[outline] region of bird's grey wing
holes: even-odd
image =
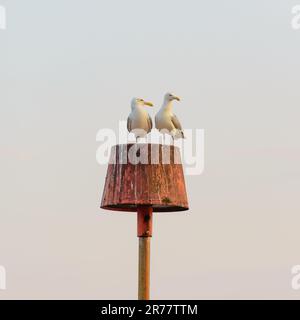
[[[171,120],[175,128],[179,130],[182,130],[182,127],[177,117],[175,117],[177,116],[173,114],[171,118]]]
[[[147,121],[148,123],[148,129],[147,133],[148,133],[152,130],[153,126],[152,118],[148,115]]]
[[[171,121],[176,129],[179,131],[180,131],[182,138],[185,138],[183,130],[181,125],[177,117],[175,117],[177,116],[173,114],[171,118]]]
[[[132,129],[132,121],[130,117],[130,115],[127,119],[127,128],[130,133]]]

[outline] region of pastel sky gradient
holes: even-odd
[[[130,110],[130,101],[133,96],[139,96],[154,102],[153,114],[161,104],[164,92],[171,91],[183,98],[174,108],[184,127],[205,129],[205,169],[202,175],[185,177],[191,206],[189,213],[157,214],[154,218],[154,235],[152,240],[151,291],[153,299],[225,299],[300,298],[300,292],[291,289],[291,267],[300,263],[300,91],[299,86],[300,64],[300,31],[291,28],[291,10],[300,0],[205,1],[193,0],[111,1],[95,0],[0,0],[7,10],[7,30],[0,30],[0,102],[1,112],[0,141],[0,262],[7,270],[7,291],[0,291],[0,299],[135,299],[137,288],[137,244],[135,215],[106,212],[99,208],[107,167],[96,164],[96,132],[102,128],[117,129],[119,120],[125,120]]]

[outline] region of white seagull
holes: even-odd
[[[170,93],[166,93],[164,97],[163,105],[159,111],[155,116],[155,126],[163,135],[168,134],[172,136],[174,142],[174,139],[185,138],[184,135],[182,127],[178,119],[174,113],[173,115],[172,106],[172,101],[175,100],[180,101],[180,98]]]
[[[151,118],[147,112],[144,108],[145,104],[147,106],[153,107],[153,103],[142,100],[144,99],[137,98],[133,98],[131,104],[131,112],[127,120],[127,128],[129,132],[133,132],[135,136],[137,143],[138,139],[138,138],[142,138],[146,136],[152,129],[153,126]]]

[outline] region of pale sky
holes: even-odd
[[[300,299],[300,292],[291,288],[291,267],[300,263],[300,203],[299,199],[300,181],[300,93],[299,86],[300,64],[300,31],[291,27],[291,8],[300,2],[296,0],[209,1],[189,0],[116,1],[88,0],[0,0],[7,12],[7,30],[0,30],[0,104],[1,108],[0,169],[0,263],[7,271],[7,290],[0,292],[0,299],[135,299],[137,295],[137,255],[136,218],[134,214],[109,212],[99,209],[107,166],[96,164],[96,132],[102,128],[117,129],[119,120],[125,120],[130,111],[130,101],[133,96],[140,96],[155,103],[152,114],[156,113],[166,90],[182,97],[182,102],[174,107],[185,128],[205,129],[205,168],[202,175],[185,177],[191,209],[187,212],[170,214],[155,214],[151,253],[151,298],[156,299],[261,299],[265,298]]]

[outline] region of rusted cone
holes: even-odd
[[[141,300],[146,300],[150,298],[150,239],[152,235],[152,212],[171,212],[188,210],[188,204],[179,148],[173,146],[156,144],[125,144],[112,147],[101,205],[101,208],[109,210],[120,211],[137,212],[137,235],[139,238],[139,271],[138,298]]]

